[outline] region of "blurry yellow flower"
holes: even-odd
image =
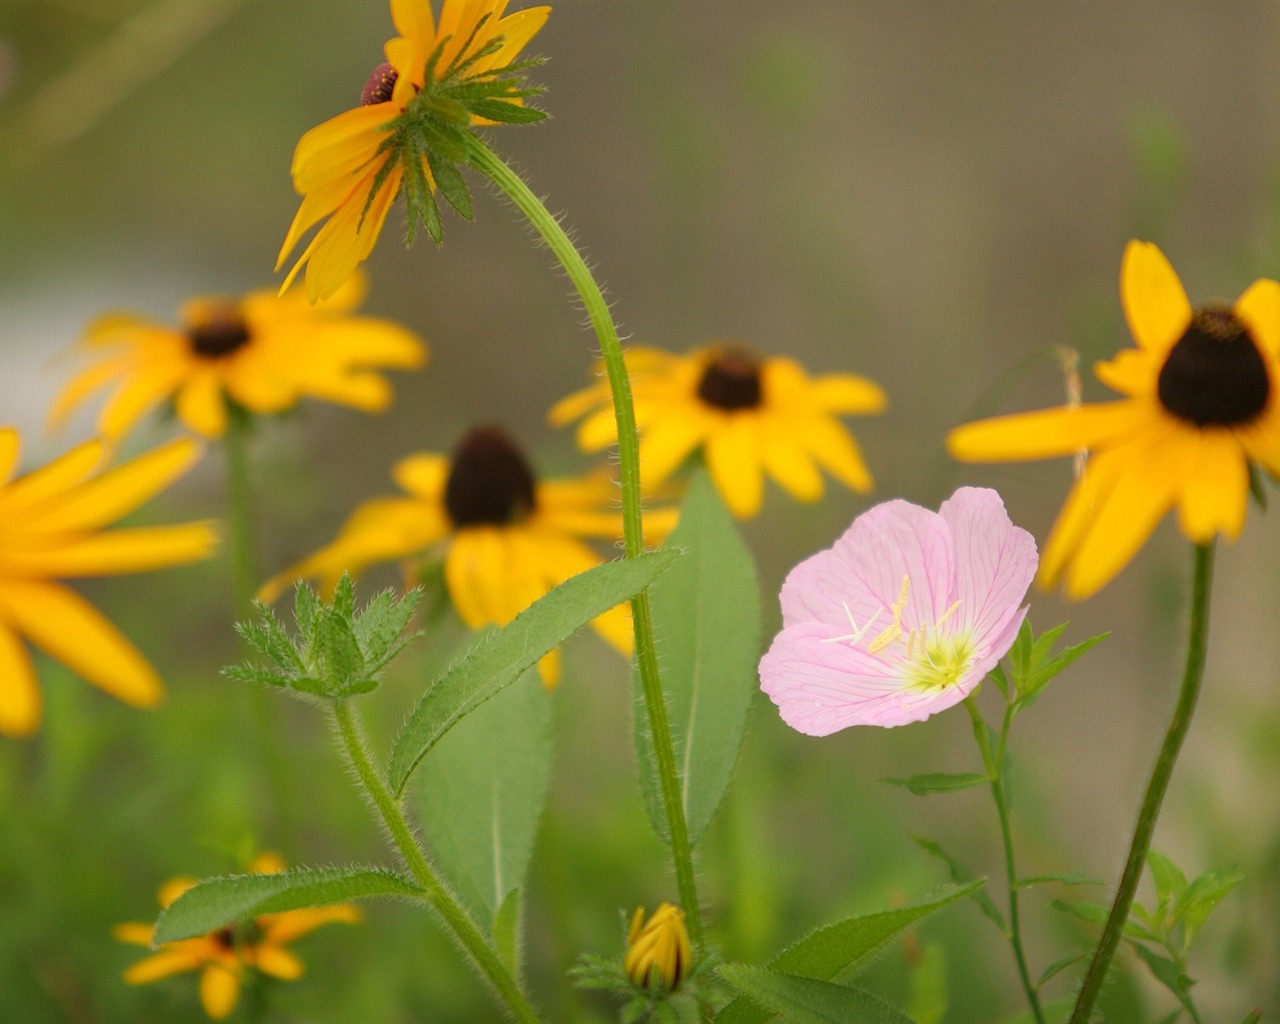
[[[393,143],[394,121],[425,86],[429,60],[434,83],[448,77],[458,86],[493,81],[495,73],[507,68],[546,21],[550,7],[528,8],[503,17],[508,0],[444,0],[437,25],[428,0],[391,0],[392,20],[399,35],[385,44],[386,62],[373,70],[361,94],[361,104],[304,133],[296,148],[291,170],[295,190],[304,197],[282,247],[277,264],[278,271],[308,229],[328,218],[296,261],[285,282],[286,288],[306,264],[306,291],[312,302],[332,295],[373,248],[391,206],[406,178],[404,155]],[[421,177],[431,181],[432,170],[419,148],[415,158],[421,162]],[[463,124],[491,123],[486,118],[464,115]],[[519,99],[497,98],[492,103],[519,103]],[[438,118],[448,111],[443,104],[433,111]],[[419,169],[409,168],[410,175],[416,177]]]
[[[15,479],[21,441],[15,428],[0,429],[0,734],[25,735],[34,732],[41,722],[41,697],[37,678],[22,637],[112,696],[137,707],[153,707],[164,693],[161,681],[142,655],[94,607],[58,580],[73,577],[131,573],[187,563],[208,557],[217,538],[208,523],[102,530],[106,526],[145,503],[188,469],[200,452],[191,439],[178,440],[106,472],[98,473],[105,447],[100,440],[81,445],[39,469]]]
[[[419,559],[437,545],[443,546],[445,584],[459,616],[469,628],[506,623],[557,584],[600,563],[602,558],[579,538],[592,537],[615,540],[623,535],[615,485],[604,471],[574,479],[537,480],[522,453],[501,429],[481,426],[466,435],[451,455],[421,453],[403,459],[392,469],[395,480],[410,496],[373,499],[358,507],[331,544],[267,582],[258,596],[271,602],[298,578],[320,578],[324,590],[331,590],[344,571],[355,575],[371,564],[388,560]],[[632,638],[629,610],[620,605],[592,621],[599,634],[624,654],[630,655]],[[665,532],[673,525],[673,512],[657,510],[646,516],[647,529]],[[558,652],[551,653],[540,665],[545,684],[552,687],[558,679]]]
[[[408,330],[383,319],[349,315],[363,300],[364,282],[356,277],[324,304],[313,308],[300,293],[254,292],[241,299],[193,299],[182,308],[179,329],[163,326],[130,314],[104,316],[90,326],[79,348],[96,361],[69,382],[50,408],[50,425],[59,426],[87,397],[109,386],[113,388],[98,417],[98,430],[108,438],[118,438],[157,404],[172,399],[179,419],[191,430],[213,439],[226,432],[228,399],[255,413],[280,413],[309,396],[376,413],[391,402],[391,387],[378,369],[419,367],[426,361],[425,345]]]
[[[200,971],[199,991],[202,1005],[208,1017],[218,1020],[228,1017],[235,1009],[247,968],[284,980],[297,980],[304,972],[304,964],[285,946],[322,925],[333,922],[356,923],[362,918],[359,908],[348,902],[260,916],[248,924],[220,929],[203,936],[164,944],[158,951],[124,971],[124,980],[131,984],[144,984],[185,971]],[[115,927],[114,936],[121,941],[148,947],[152,946],[154,926],[144,922],[126,922]],[[166,883],[159,892],[159,904],[166,908],[197,881],[190,878],[176,878]],[[283,862],[277,855],[268,853],[258,856],[250,866],[251,873],[274,874],[284,870]]]
[[[1280,283],[1265,279],[1256,280],[1232,305],[1214,304],[1193,309],[1173,268],[1155,245],[1131,240],[1124,253],[1121,270],[1121,299],[1136,346],[1094,366],[1099,380],[1127,397],[1107,403],[1064,407],[996,418],[958,427],[947,440],[953,456],[968,461],[1020,460],[1067,456],[1087,449],[1090,455],[1054,526],[1041,561],[1040,582],[1051,588],[1065,572],[1065,593],[1078,600],[1097,592],[1127,564],[1167,512],[1176,506],[1181,531],[1196,544],[1208,543],[1218,532],[1236,538],[1245,522],[1251,460],[1280,475],[1280,362]]]
[[[646,922],[643,907],[637,907],[630,924],[624,961],[624,971],[635,985],[646,988],[660,987],[669,991],[675,990],[690,968],[692,957],[689,937],[684,921],[684,911],[670,903],[663,902]]]
[[[646,487],[658,486],[691,455],[701,449],[716,487],[735,517],[750,518],[760,510],[766,473],[799,501],[814,502],[823,494],[822,467],[848,487],[864,493],[872,488],[872,480],[855,440],[836,417],[880,412],[888,404],[883,390],[872,381],[848,373],[810,377],[796,361],[781,357],[761,359],[737,345],[721,343],[700,348],[683,357],[652,348],[636,347],[627,352],[640,444],[640,471]],[[576,437],[582,449],[596,452],[616,441],[616,427],[608,383],[603,381],[557,402],[549,414],[552,424],[563,425],[585,415]]]

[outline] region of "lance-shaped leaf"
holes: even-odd
[[[592,619],[639,592],[672,563],[679,553],[669,549],[601,564],[558,585],[499,630],[485,636],[424,694],[395,742],[388,771],[390,786],[399,795],[414,769],[433,745],[461,718],[507,686]]]
[[[535,836],[548,786],[552,751],[551,698],[533,670],[513,685],[472,712],[433,748],[420,767],[422,783],[416,787],[422,822],[439,866],[477,919],[487,926],[494,924],[496,912],[523,881],[533,852]]]
[[[185,892],[161,914],[157,921],[154,942],[159,944],[202,935],[237,921],[261,915],[374,896],[418,896],[422,891],[404,876],[387,869],[349,867],[333,869],[293,869],[277,873],[218,877],[203,881]]]
[[[853,972],[863,966],[906,928],[942,908],[973,893],[986,882],[983,878],[962,886],[946,886],[932,897],[912,906],[855,917],[823,928],[798,941],[766,965],[773,972],[829,981]],[[775,1016],[774,1012],[745,997],[739,997],[722,1009],[715,1019],[717,1024],[764,1024]]]
[[[754,563],[720,497],[704,471],[698,471],[690,481],[679,523],[669,538],[670,546],[686,550],[684,557],[652,587],[650,597],[655,633],[660,643],[663,685],[690,840],[696,842],[715,814],[731,778],[745,729],[748,710],[756,688],[760,645],[760,604]],[[642,790],[656,832],[666,836],[666,822],[647,715],[636,713],[635,732]],[[641,685],[637,672],[633,682],[639,699]],[[643,699],[636,700],[637,710],[644,707]]]
[[[825,981],[772,971],[767,968],[738,964],[726,964],[719,967],[719,973],[732,985],[755,1003],[783,1016],[795,1024],[915,1024],[911,1017],[869,992]]]

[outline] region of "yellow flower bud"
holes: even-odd
[[[688,969],[692,958],[689,936],[684,921],[684,912],[673,904],[663,902],[646,922],[643,907],[637,907],[630,923],[623,969],[634,984],[647,988],[659,987],[675,991]]]

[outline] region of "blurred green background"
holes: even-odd
[[[1130,236],[1159,242],[1197,301],[1234,297],[1256,276],[1280,276],[1280,5],[1235,3],[853,3],[792,0],[575,0],[558,4],[535,44],[550,122],[490,134],[585,246],[632,341],[682,350],[720,336],[800,359],[812,372],[858,371],[886,386],[890,411],[852,424],[884,497],[935,505],[962,482],[998,486],[1015,520],[1043,540],[1070,481],[1070,463],[957,467],[942,452],[944,432],[967,417],[1061,402],[1055,346],[1079,349],[1088,399],[1105,396],[1086,368],[1128,342],[1116,289],[1120,252]],[[0,383],[5,421],[22,427],[32,466],[89,435],[88,414],[56,439],[43,433],[44,407],[76,364],[65,354],[92,315],[124,307],[168,320],[186,296],[263,287],[296,204],[287,169],[299,134],[352,104],[392,30],[386,4],[369,0],[0,0]],[[170,875],[223,873],[263,846],[310,865],[382,858],[379,842],[315,715],[281,706],[273,740],[292,767],[283,808],[266,785],[250,700],[216,670],[240,658],[221,564],[84,586],[166,675],[171,697],[156,713],[126,710],[44,661],[47,722],[35,740],[0,744],[0,1018],[12,1022],[201,1020],[192,977],[132,990],[118,976],[142,951],[113,942],[112,923],[151,917],[156,886]],[[470,423],[501,420],[524,441],[542,473],[579,473],[589,461],[543,419],[550,403],[587,381],[593,343],[549,258],[505,204],[481,195],[474,225],[446,216],[445,246],[402,251],[395,212],[371,260],[370,312],[404,320],[432,344],[429,369],[397,378],[397,405],[377,419],[317,404],[261,430],[255,450],[265,568],[273,571],[328,540],[357,500],[391,490],[388,467],[411,450],[447,450]],[[856,729],[819,741],[789,732],[764,700],[754,714],[731,803],[704,842],[702,884],[714,936],[731,958],[760,960],[797,935],[846,912],[910,899],[945,877],[909,835],[940,838],[976,872],[999,876],[998,833],[984,792],[916,799],[876,779],[977,764],[962,713],[898,731]],[[1205,696],[1155,842],[1190,872],[1238,863],[1247,880],[1213,918],[1191,963],[1208,1021],[1280,1004],[1280,697],[1280,524],[1255,513],[1240,541],[1221,550]],[[1025,871],[1081,870],[1113,882],[1179,671],[1188,547],[1169,524],[1098,598],[1076,607],[1035,592],[1030,617],[1040,630],[1070,617],[1072,641],[1109,628],[1113,637],[1059,680],[1014,733],[1020,854]],[[650,835],[632,780],[626,666],[591,636],[571,644],[556,704],[559,750],[530,890],[527,948],[535,985],[552,1020],[609,1020],[607,1001],[563,995],[558,976],[581,952],[620,948],[617,910],[674,896],[664,851]],[[359,928],[327,928],[299,946],[310,976],[269,993],[275,1021],[474,1021],[495,1015],[434,924],[405,906],[377,904]],[[921,950],[943,942],[952,1024],[992,1021],[1017,1008],[1010,955],[991,926],[968,904],[949,911],[877,966],[873,987],[902,1000]],[[835,538],[868,502],[835,489],[817,506],[797,506],[776,489],[744,532],[759,562],[769,636],[777,625],[776,588],[789,566]],[[430,671],[464,639],[446,616],[394,673],[372,715],[389,736]],[[222,466],[214,449],[187,481],[143,512],[142,522],[221,514]],[[1034,889],[1027,900],[1032,961],[1044,966],[1083,934],[1045,904],[1079,894]],[[1149,1021],[1170,1004],[1129,960],[1108,993],[1113,1021]],[[174,430],[159,423],[130,442],[139,451]]]

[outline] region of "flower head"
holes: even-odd
[[[967,698],[1013,643],[1026,611],[1019,606],[1035,573],[1037,558],[1033,537],[1010,522],[999,495],[990,489],[960,488],[936,513],[902,500],[883,502],[858,517],[834,546],[803,561],[788,574],[781,592],[783,627],[760,662],[761,685],[790,726],[808,735],[826,735],[852,725],[898,726],[922,720]]]
[[[25,735],[36,731],[41,719],[41,698],[36,675],[22,637],[112,696],[137,707],[153,707],[164,693],[161,681],[144,657],[94,608],[60,580],[75,577],[130,573],[188,563],[208,556],[217,538],[208,523],[102,530],[146,502],[185,472],[199,456],[198,446],[189,439],[178,440],[102,473],[103,442],[85,443],[31,473],[15,477],[21,445],[16,429],[0,429],[0,734]]]
[[[101,318],[90,326],[80,348],[96,360],[66,385],[49,412],[52,425],[59,425],[86,399],[103,388],[113,388],[98,417],[98,430],[107,438],[118,438],[158,403],[171,399],[179,418],[190,429],[208,438],[220,437],[226,430],[228,399],[256,413],[280,413],[295,406],[303,397],[313,397],[378,413],[391,401],[391,388],[378,369],[419,367],[426,361],[425,345],[409,331],[386,320],[350,315],[364,295],[363,281],[354,278],[326,303],[313,309],[297,291],[279,297],[270,291],[257,291],[241,299],[203,298],[190,301],[182,308],[179,328],[166,327],[136,316],[118,314]]]
[[[646,921],[643,907],[637,907],[631,919],[623,968],[634,985],[645,989],[660,988],[670,992],[676,990],[691,967],[692,956],[690,941],[682,909],[664,901]]]
[[[297,980],[304,972],[304,964],[285,946],[324,924],[335,922],[357,923],[362,917],[359,908],[347,902],[260,916],[244,926],[222,928],[206,935],[164,944],[158,951],[124,971],[124,980],[131,984],[143,984],[186,971],[200,971],[199,993],[202,1005],[209,1018],[221,1021],[234,1011],[247,971],[256,971],[283,980]],[[154,926],[143,922],[126,922],[113,929],[118,940],[147,947],[153,946]],[[195,883],[193,878],[174,878],[160,889],[159,904],[166,908]],[[279,856],[269,853],[258,856],[249,867],[252,873],[271,874],[281,872],[285,866]]]
[[[607,473],[595,473],[576,479],[538,480],[516,444],[498,427],[479,427],[466,434],[451,455],[424,453],[408,456],[395,466],[392,475],[409,496],[374,499],[357,508],[334,542],[266,583],[259,595],[272,601],[297,578],[319,578],[324,589],[331,590],[344,571],[355,575],[369,565],[387,560],[409,560],[411,567],[442,546],[445,584],[461,620],[472,630],[490,624],[503,625],[553,587],[603,560],[581,537],[617,540],[622,534],[621,518],[615,508],[616,490]],[[632,641],[629,612],[622,605],[593,620],[594,628],[615,647],[629,655]],[[555,651],[541,665],[544,681],[553,686],[559,674]],[[670,529],[671,514],[658,509],[645,520],[650,529]]]
[[[1176,507],[1182,532],[1195,543],[1206,543],[1220,533],[1234,539],[1243,527],[1248,499],[1250,461],[1280,475],[1280,283],[1265,279],[1255,281],[1232,305],[1212,304],[1193,309],[1174,270],[1156,246],[1132,240],[1125,250],[1121,270],[1121,298],[1136,346],[1094,366],[1099,380],[1126,397],[1116,401],[1005,416],[958,427],[947,440],[952,454],[966,461],[1039,459],[1088,452],[1089,457],[1056,522],[1046,546],[1040,580],[1051,587],[1064,575],[1067,595],[1079,599],[1097,592],[1127,564],[1169,510]]]
[[[764,474],[770,476],[799,501],[817,501],[823,493],[822,468],[850,488],[865,493],[873,484],[856,442],[837,416],[880,412],[887,404],[883,390],[870,380],[847,373],[810,377],[799,364],[783,356],[761,359],[739,345],[720,343],[700,348],[683,357],[652,348],[634,348],[627,353],[640,443],[641,472],[647,486],[659,486],[693,453],[703,452],[713,481],[731,511],[740,519],[756,515],[762,502]],[[601,382],[560,401],[550,412],[551,422],[560,426],[585,415],[576,435],[582,449],[597,451],[616,441],[616,426],[607,382]]]
[[[429,0],[391,0],[391,13],[398,35],[385,45],[386,62],[374,69],[360,94],[361,104],[308,131],[298,142],[292,165],[293,186],[304,198],[281,248],[277,270],[311,227],[328,218],[290,270],[285,286],[306,266],[306,289],[312,302],[330,296],[372,250],[392,203],[403,188],[410,201],[410,232],[421,221],[437,243],[440,237],[439,214],[432,192],[439,185],[447,200],[465,216],[470,214],[469,197],[455,164],[465,156],[462,134],[474,124],[534,120],[542,113],[523,108],[523,99],[537,90],[522,88],[512,65],[520,51],[545,23],[550,7],[534,7],[503,16],[509,0],[444,0],[437,24]]]

